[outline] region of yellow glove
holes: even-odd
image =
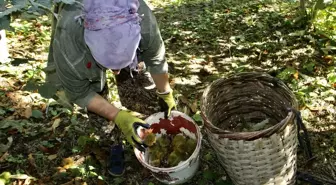
[[[173,95],[173,90],[169,91],[171,92],[165,93],[161,93],[157,92],[157,94],[159,98],[159,104],[161,108],[161,111],[165,112],[165,117],[166,119],[170,116],[171,110],[175,108],[176,110],[176,104]]]
[[[127,111],[122,110],[120,111],[119,111],[115,119],[115,121],[116,125],[120,128],[122,132],[126,137],[127,141],[134,147],[138,148],[140,151],[144,151],[144,150],[146,146],[145,146],[137,133],[137,129],[140,125],[141,126],[147,129],[151,126],[150,125],[145,123],[144,121],[136,117],[131,113],[133,112]]]

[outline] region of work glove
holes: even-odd
[[[164,112],[165,119],[166,119],[170,116],[171,112],[172,109],[176,109],[176,104],[173,95],[173,90],[170,90],[170,92],[162,93],[156,92],[159,98],[159,104],[161,108],[161,111]]]
[[[120,111],[119,111],[114,121],[118,127],[119,128],[120,128],[122,132],[126,137],[127,141],[134,147],[141,151],[144,151],[147,146],[142,141],[137,133],[137,130],[139,126],[149,129],[150,127],[150,125],[145,123],[144,121],[136,117],[129,111],[126,111],[122,110]]]

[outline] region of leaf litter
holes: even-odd
[[[335,161],[336,135],[333,131],[335,127],[335,71],[335,53],[332,46],[326,46],[316,34],[303,29],[294,22],[295,10],[281,8],[282,3],[273,4],[265,1],[247,1],[241,2],[231,1],[160,1],[152,0],[151,3],[160,25],[162,35],[167,48],[167,59],[170,65],[171,81],[182,105],[178,110],[185,111],[200,122],[200,114],[198,110],[199,98],[204,88],[215,79],[237,72],[250,71],[258,71],[267,72],[283,80],[295,93],[299,101],[303,118],[309,130],[314,154],[318,157],[317,164],[322,164],[326,161]],[[31,89],[37,89],[41,86],[24,86],[30,82],[39,83],[44,80],[43,73],[37,69],[44,68],[50,37],[50,23],[46,17],[30,22],[20,20],[13,23],[16,32],[8,33],[11,57],[27,59],[28,60],[14,60],[17,65],[0,65],[0,138],[3,153],[0,154],[0,170],[17,172],[39,178],[38,182],[45,184],[69,184],[73,183],[84,184],[135,184],[142,181],[146,184],[160,184],[153,176],[136,161],[130,146],[126,145],[126,162],[129,167],[123,177],[115,178],[108,175],[105,168],[109,147],[117,137],[114,136],[119,132],[116,127],[108,132],[100,130],[110,125],[106,120],[96,117],[90,117],[85,113],[78,111],[71,111],[58,103],[46,105],[50,102]],[[209,143],[204,139],[200,170],[188,184],[230,184],[221,168]],[[310,169],[306,164],[299,163],[299,169]],[[305,161],[299,151],[299,162]],[[110,80],[110,88],[114,85]]]

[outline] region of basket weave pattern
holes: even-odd
[[[295,115],[290,108],[297,109],[297,103],[294,96],[288,88],[281,82],[268,75],[257,73],[242,73],[226,79],[219,79],[209,86],[204,92],[201,103],[201,108],[206,131],[209,141],[216,152],[219,160],[234,183],[238,185],[280,185],[295,184],[296,173],[297,147],[297,128],[295,119]],[[268,128],[259,131],[241,132],[238,128],[240,123],[245,121],[250,122],[258,122],[268,117],[273,125]]]

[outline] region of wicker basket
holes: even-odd
[[[205,89],[201,102],[201,109],[206,132],[209,140],[216,153],[219,160],[234,183],[238,185],[280,185],[295,184],[296,179],[297,141],[297,129],[295,115],[295,111],[298,105],[294,95],[282,82],[267,74],[259,73],[241,73],[225,79],[218,79]],[[257,123],[268,118],[271,126],[259,131],[250,131],[243,132],[238,129],[240,123],[247,122]]]

